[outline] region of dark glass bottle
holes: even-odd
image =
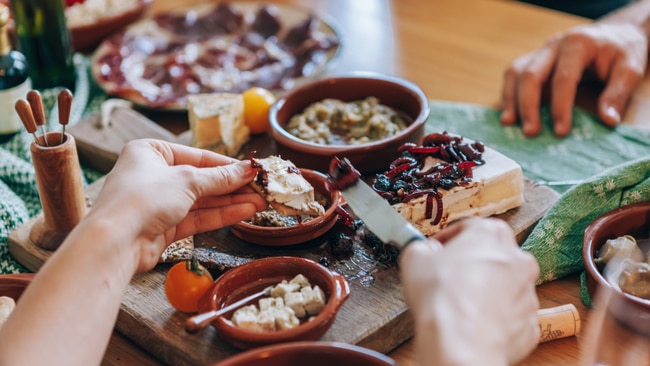
[[[6,141],[23,128],[20,118],[14,109],[14,105],[17,100],[25,97],[27,93],[31,88],[31,83],[28,74],[28,66],[24,55],[13,49],[8,36],[9,8],[0,2],[0,142]]]
[[[34,88],[39,89],[61,86],[73,90],[75,85],[75,70],[73,62],[73,48],[69,31],[67,27],[64,9],[64,2],[60,0],[11,0],[10,3],[16,25],[16,31],[19,43],[19,49],[25,56],[29,65],[31,79]]]

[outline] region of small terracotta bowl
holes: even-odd
[[[239,266],[227,271],[216,280],[199,302],[198,309],[200,313],[220,309],[251,294],[261,291],[284,280],[290,280],[300,273],[309,279],[312,286],[317,285],[324,291],[327,301],[325,308],[317,315],[310,320],[303,322],[297,327],[287,330],[258,333],[238,328],[229,321],[233,313],[228,313],[212,322],[221,337],[234,346],[241,349],[248,349],[272,344],[296,341],[318,340],[332,325],[340,308],[348,298],[350,290],[347,280],[341,275],[311,260],[299,257],[280,256],[258,259]]]
[[[91,24],[86,24],[69,27],[70,34],[73,45],[75,51],[84,52],[91,52],[108,36],[115,32],[120,30],[141,18],[146,12],[152,0],[140,0],[136,6],[121,13],[102,18]]]
[[[0,275],[0,296],[7,296],[13,298],[16,302],[26,288],[31,282],[35,274],[26,273],[24,274],[8,274]]]
[[[396,362],[389,357],[378,352],[350,344],[334,342],[302,341],[263,347],[241,353],[218,363],[214,366],[301,366],[307,363],[311,366],[354,366],[358,365],[371,366],[397,366]]]
[[[398,147],[407,142],[420,143],[424,135],[424,125],[429,113],[429,102],[422,90],[415,84],[402,78],[374,73],[355,73],[347,76],[329,77],[316,80],[293,89],[276,101],[272,106],[269,113],[271,128],[270,134],[276,142],[277,152],[284,158],[292,161],[298,166],[327,172],[330,161],[335,156],[342,158],[347,157],[355,168],[364,174],[377,172],[386,170],[391,162],[399,156]],[[301,113],[310,104],[328,98],[334,98],[345,101],[353,101],[363,99],[372,96],[377,97],[381,103],[403,113],[412,120],[411,124],[398,134],[382,140],[358,145],[325,145],[305,141],[289,133],[284,127],[294,115]]]
[[[327,177],[322,173],[308,169],[301,169],[301,172],[307,181],[311,183],[315,191],[329,198],[330,203],[326,210],[324,215],[294,226],[284,227],[268,227],[255,225],[245,221],[240,222],[230,227],[231,232],[240,239],[253,243],[266,246],[284,246],[293,245],[306,242],[317,238],[326,233],[336,222],[337,218],[336,207],[342,203],[343,199],[339,191],[334,191],[330,192],[326,189],[325,184]]]
[[[650,232],[650,202],[643,202],[620,207],[603,214],[592,222],[585,231],[583,249],[583,259],[586,271],[586,283],[589,294],[593,299],[600,287],[611,287],[603,275],[602,269],[593,261],[599,249],[608,239],[612,239],[626,235],[630,235],[638,239],[647,239]],[[650,336],[650,301],[639,297],[620,292],[613,292],[613,296],[611,301],[612,309],[621,309],[620,311],[614,310],[614,315],[620,322],[641,333]]]

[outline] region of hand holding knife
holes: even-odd
[[[330,164],[327,185],[328,190],[338,189],[355,215],[360,218],[373,233],[385,243],[392,243],[402,250],[415,240],[427,241],[428,239],[400,214],[384,199],[361,179],[361,175],[346,158],[340,159],[335,157]],[[537,311],[537,320],[540,332],[539,343],[577,334],[580,330],[580,316],[574,305],[567,304]],[[443,231],[437,239],[443,244],[457,235],[460,228]]]

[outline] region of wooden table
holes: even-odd
[[[336,22],[343,36],[343,49],[335,64],[329,69],[328,73],[343,73],[354,70],[375,71],[402,76],[419,84],[430,99],[474,103],[491,107],[498,107],[503,72],[510,61],[517,56],[540,46],[552,34],[576,25],[588,23],[587,19],[577,17],[512,1],[484,0],[354,0],[273,0],[279,3],[287,3],[318,11]],[[579,337],[572,337],[541,344],[522,364],[527,365],[577,365],[579,358]],[[588,310],[580,301],[578,276],[572,276],[540,286],[538,292],[541,308],[568,303],[576,304],[583,320],[587,317]],[[158,365],[158,361],[116,332],[107,350],[104,365]],[[650,85],[635,99],[633,111],[625,117],[636,123],[643,119],[638,116],[645,110],[650,111]],[[403,366],[417,365],[411,340],[389,354]],[[202,2],[206,0],[154,0],[150,13]],[[174,132],[187,129],[186,121],[166,122],[162,124]],[[593,99],[593,94],[584,97]]]

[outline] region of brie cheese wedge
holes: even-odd
[[[433,224],[431,218],[426,218],[426,196],[422,196],[407,202],[394,204],[393,208],[401,214],[426,236],[431,236],[452,222],[464,218],[475,216],[485,217],[500,214],[524,204],[524,183],[522,170],[518,163],[495,150],[485,147],[483,158],[485,164],[472,168],[473,177],[471,182],[465,186],[457,186],[447,190],[440,188],[438,192],[442,199],[443,211],[440,220],[437,224]],[[429,157],[425,167],[435,164],[437,160]]]

